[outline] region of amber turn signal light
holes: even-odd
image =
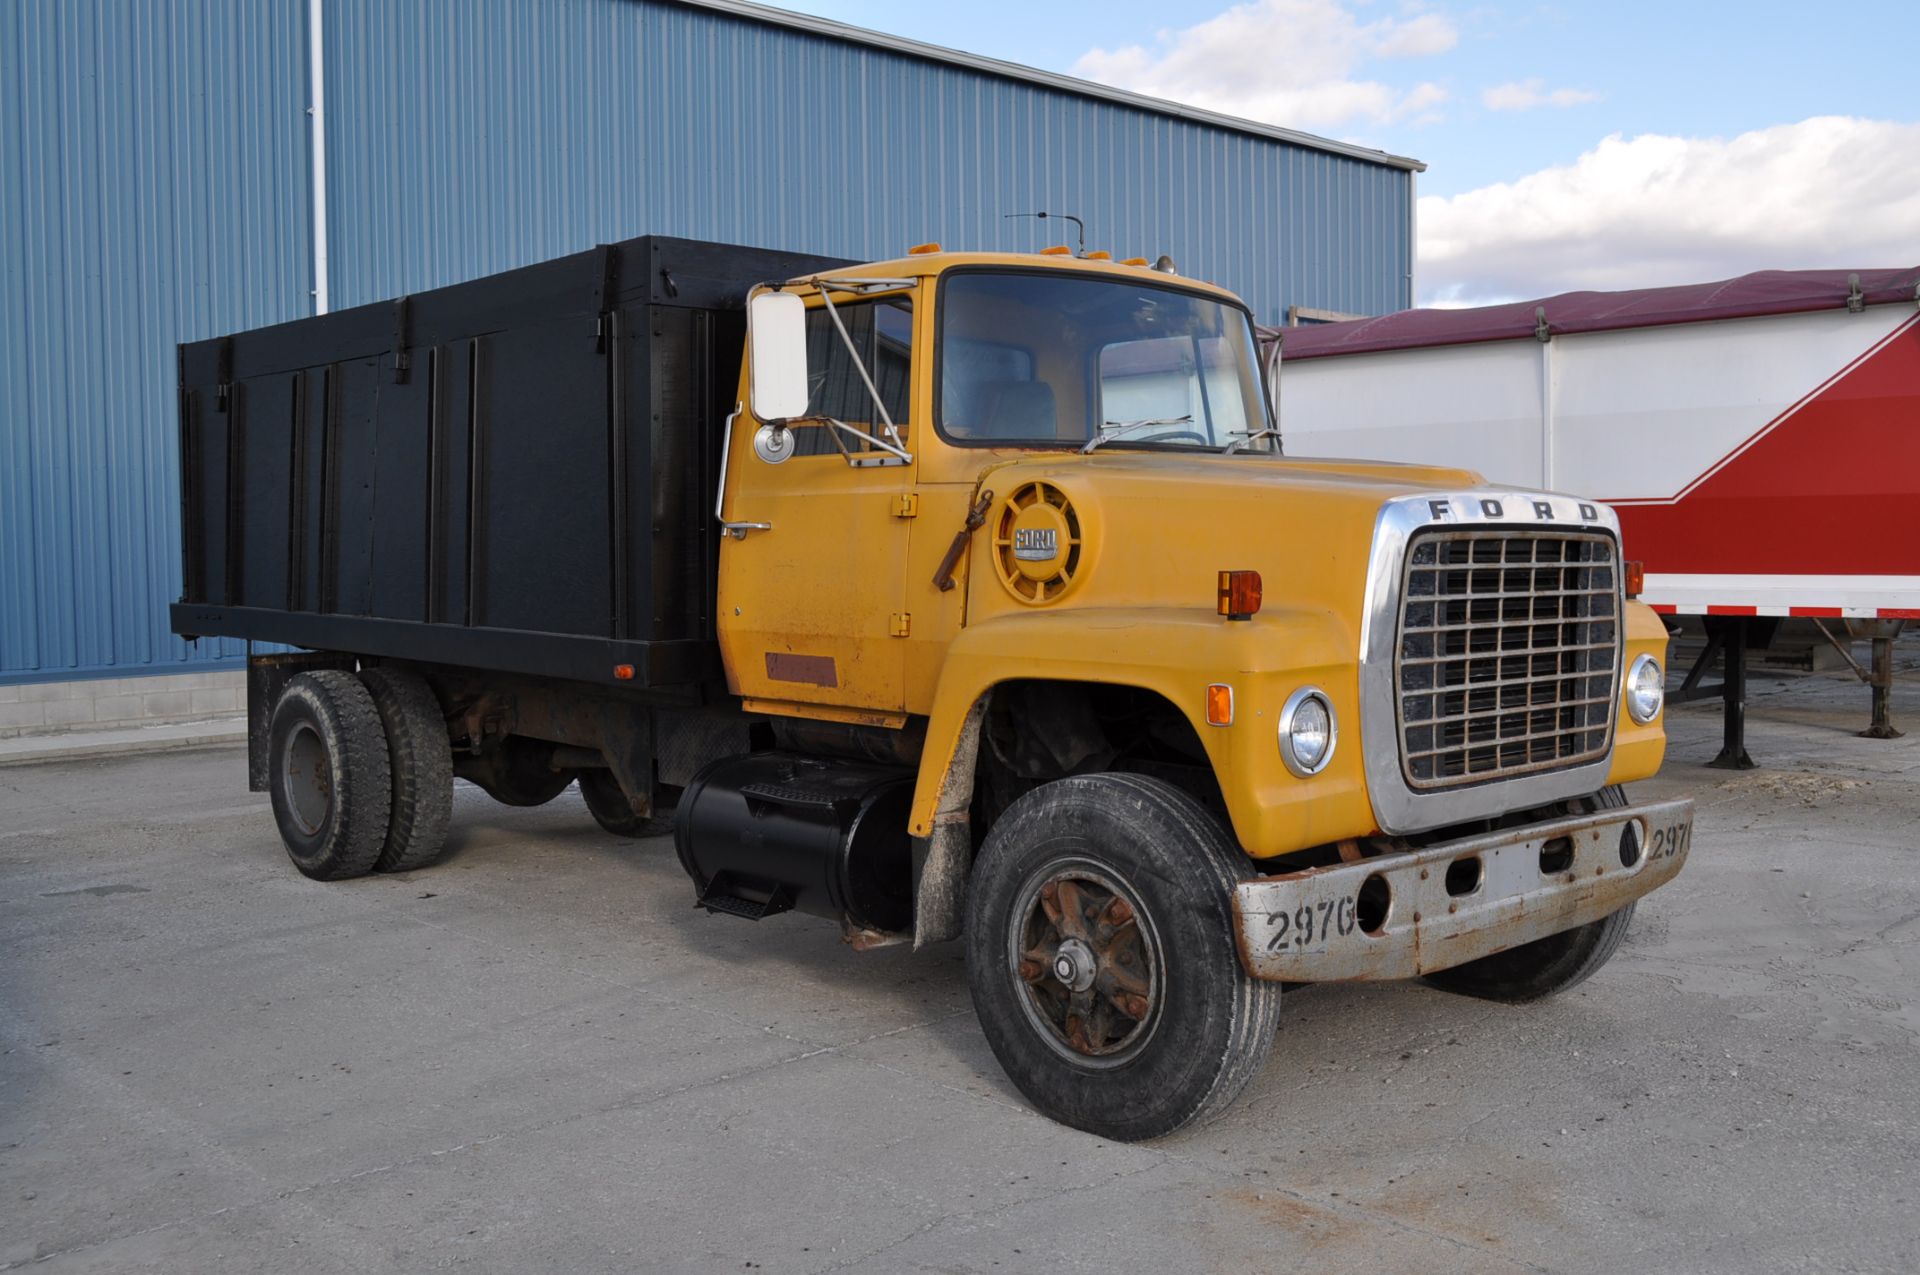
[[[1624,594],[1627,599],[1637,599],[1644,590],[1645,568],[1643,561],[1629,560],[1624,562]]]
[[[1230,685],[1222,684],[1210,684],[1206,689],[1206,717],[1209,724],[1216,726],[1231,726],[1233,719],[1233,691]]]
[[[1248,620],[1260,610],[1262,602],[1262,582],[1259,572],[1250,570],[1224,571],[1218,573],[1217,605],[1219,614],[1233,620]]]

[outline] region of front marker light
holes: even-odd
[[[1295,691],[1282,707],[1278,729],[1278,745],[1283,762],[1291,773],[1303,779],[1323,771],[1333,755],[1337,741],[1337,722],[1331,703],[1320,689],[1308,686]]]
[[[1627,709],[1632,720],[1639,725],[1649,725],[1660,713],[1664,700],[1664,674],[1658,659],[1643,653],[1634,660],[1627,679],[1626,694]]]

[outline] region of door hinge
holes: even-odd
[[[910,613],[893,613],[890,622],[890,634],[895,637],[909,637],[911,630],[911,618]]]
[[[893,507],[893,517],[907,519],[917,517],[918,509],[918,497],[916,493],[904,493],[896,496]]]

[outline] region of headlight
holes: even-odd
[[[1309,777],[1323,770],[1333,755],[1337,739],[1337,722],[1330,702],[1322,691],[1313,687],[1303,687],[1292,694],[1282,709],[1278,730],[1278,743],[1281,756],[1289,771],[1300,778]]]
[[[1626,688],[1626,701],[1629,714],[1634,722],[1641,725],[1649,724],[1659,715],[1664,701],[1664,674],[1660,664],[1653,656],[1644,654],[1635,659],[1629,671]]]

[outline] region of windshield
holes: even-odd
[[[1242,309],[1200,295],[1152,284],[1063,274],[955,272],[945,278],[940,308],[939,427],[951,441],[974,445],[1174,446],[1220,450],[1268,426],[1250,321]],[[1253,439],[1254,450],[1267,450],[1266,439]]]

